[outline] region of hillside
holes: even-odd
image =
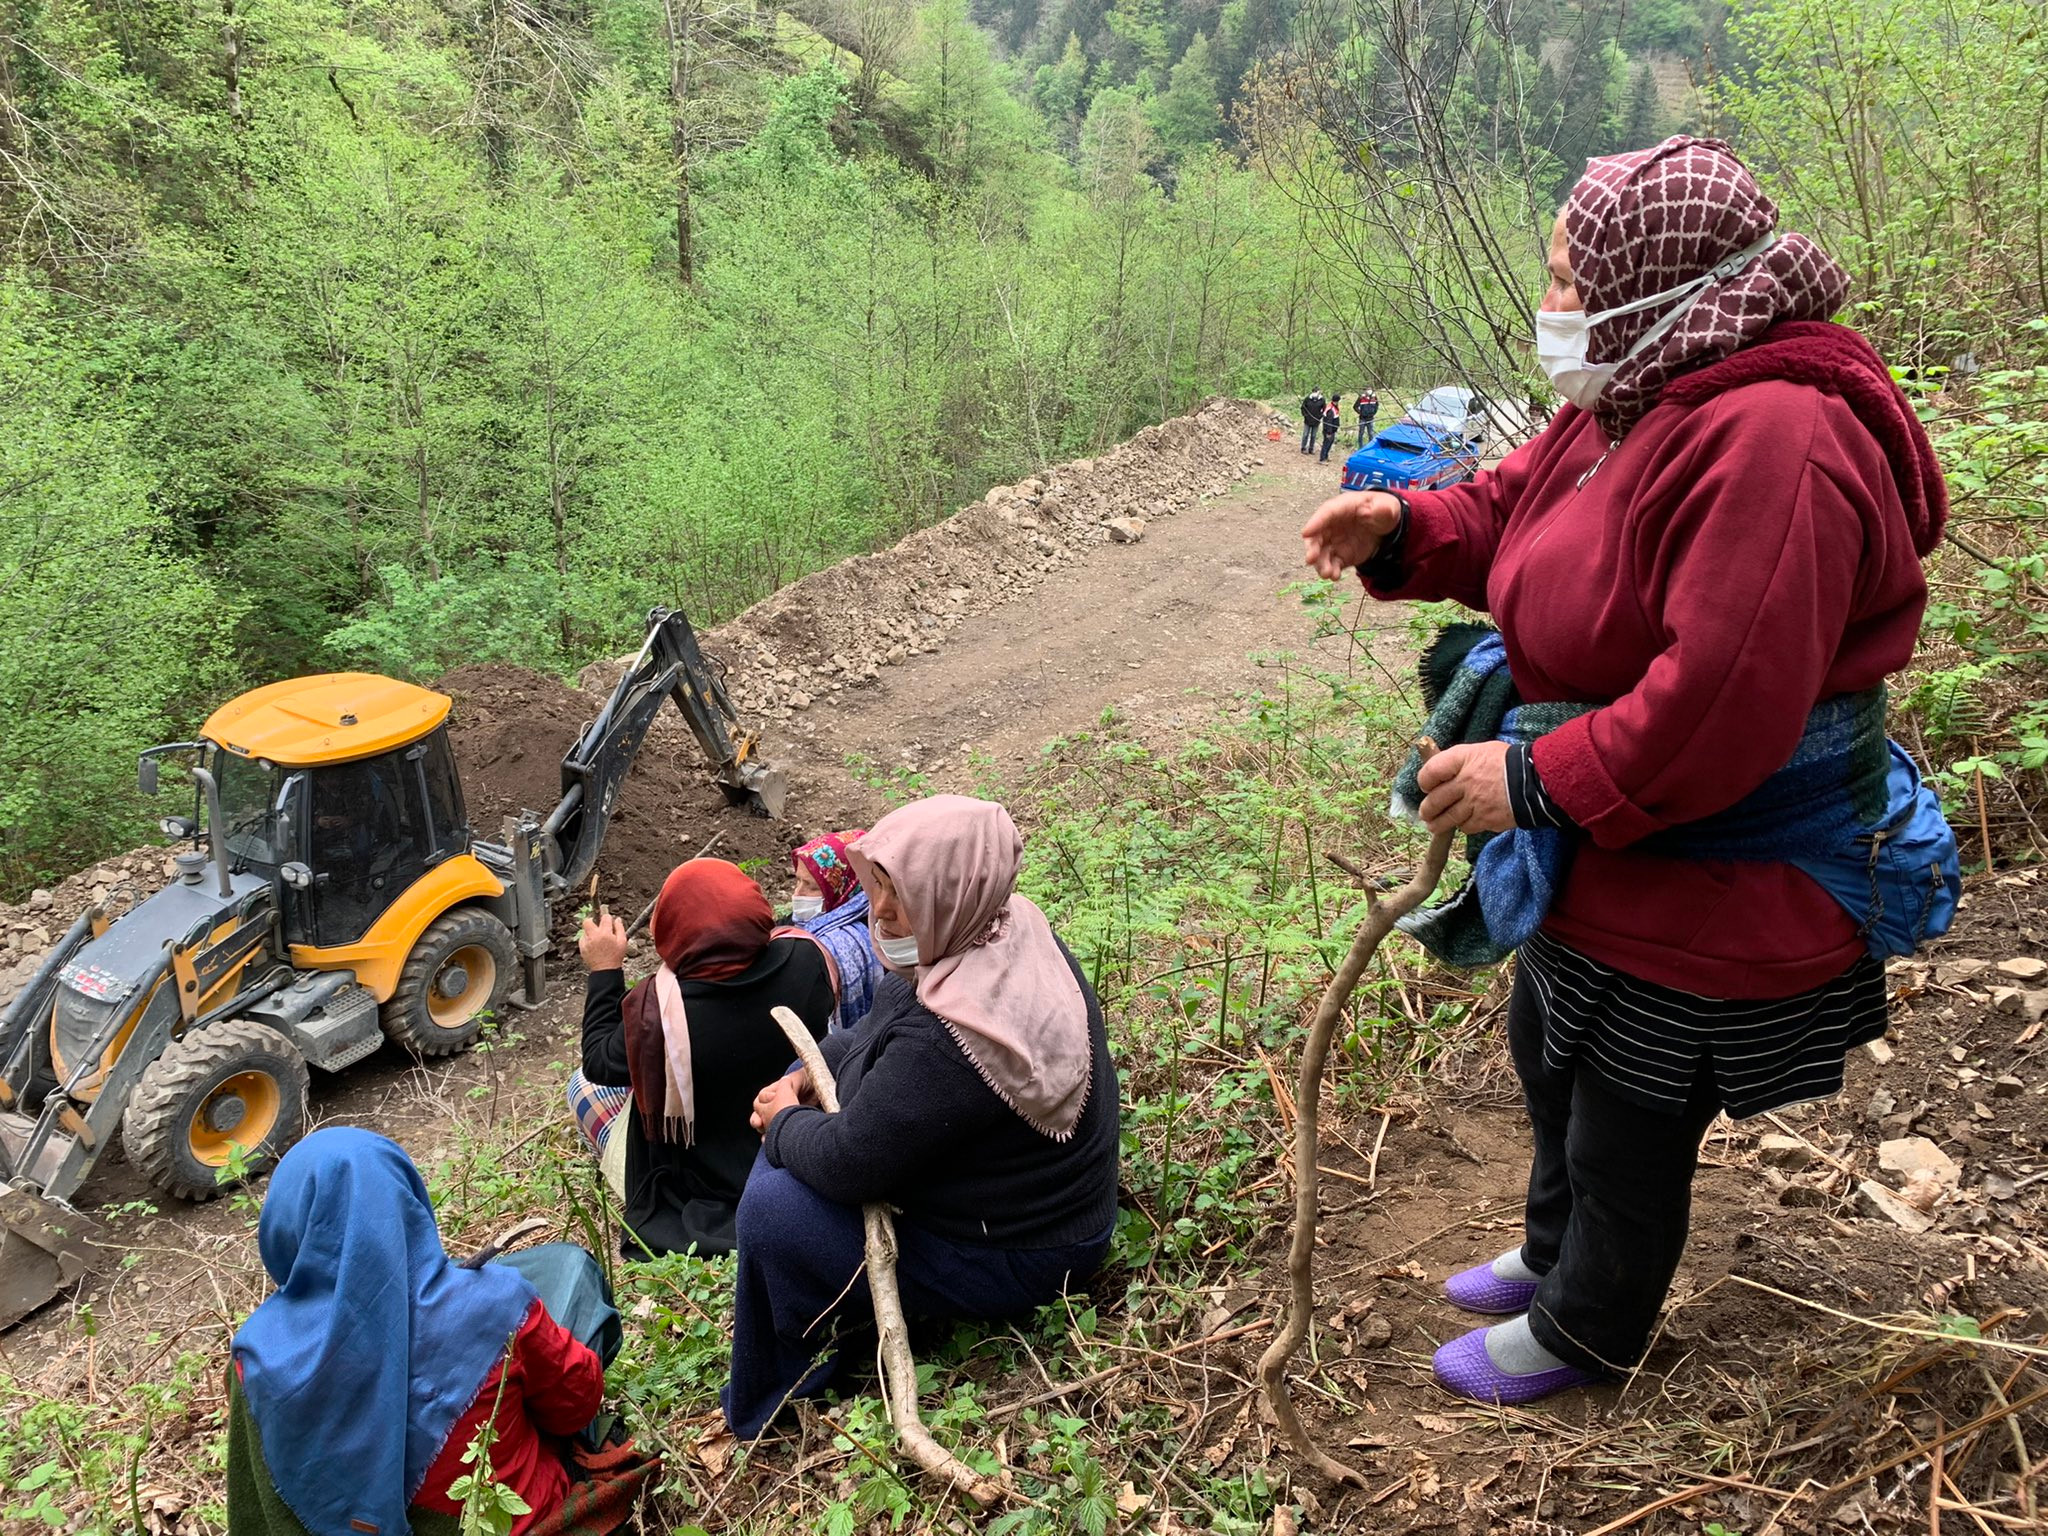
[[[927,1403],[946,1437],[1006,1459],[1026,1530],[1584,1532],[1624,1519],[1749,1531],[1926,1530],[1913,1448],[1947,1432],[1955,1504],[2014,1508],[2009,1444],[2045,1449],[2038,1411],[2039,1360],[2015,1351],[2048,1333],[2048,1075],[2031,960],[2048,940],[2048,884],[2030,867],[1973,875],[1958,930],[1921,961],[1894,966],[1891,1044],[1856,1059],[1842,1100],[1713,1132],[1698,1193],[1695,1238],[1651,1358],[1629,1382],[1524,1412],[1451,1406],[1428,1381],[1428,1352],[1457,1322],[1434,1293],[1443,1273],[1498,1249],[1519,1205],[1527,1136],[1498,1036],[1506,978],[1445,972],[1401,941],[1370,980],[1329,1085],[1319,1366],[1308,1371],[1317,1433],[1370,1471],[1368,1491],[1337,1491],[1304,1474],[1274,1439],[1248,1383],[1278,1297],[1289,1194],[1275,1086],[1291,1070],[1302,1014],[1360,900],[1322,850],[1395,872],[1414,848],[1383,821],[1384,783],[1415,715],[1406,678],[1429,613],[1372,609],[1298,581],[1296,530],[1329,474],[1266,435],[1266,413],[1221,401],[1089,462],[1056,465],[894,548],[816,574],[712,635],[775,719],[767,747],[797,778],[791,820],[774,825],[726,814],[672,726],[636,770],[602,870],[604,890],[637,902],[672,861],[713,841],[780,890],[780,852],[809,828],[865,821],[902,795],[965,788],[1002,796],[1025,826],[1030,888],[1096,976],[1113,1022],[1127,1129],[1123,1223],[1110,1266],[1072,1306],[974,1346],[929,1339]],[[85,1531],[126,1529],[130,1481],[153,1532],[219,1530],[220,1361],[235,1320],[261,1295],[252,1196],[162,1209],[130,1168],[110,1158],[87,1193],[129,1260],[8,1337],[0,1390],[0,1480],[23,1490],[6,1509]],[[671,1468],[655,1519],[667,1528],[774,1532],[957,1528],[960,1517],[890,1471],[878,1403],[858,1394],[747,1455],[713,1431],[730,1285],[726,1263],[673,1260],[616,1270],[633,1326],[613,1383]],[[419,1066],[390,1050],[314,1088],[318,1118],[385,1129],[421,1161],[458,1252],[535,1211],[605,1247],[610,1221],[560,1104],[581,1010],[572,969],[558,998],[465,1058]],[[463,771],[481,808],[527,802],[553,786],[554,753],[597,696],[507,666],[454,674]],[[946,614],[921,636],[814,684],[789,645],[855,591],[902,594]],[[1922,1218],[1885,1143],[1925,1136],[1951,1171]],[[56,890],[41,920],[60,919],[99,882],[91,873]],[[1103,523],[1138,504],[1146,523],[1137,543],[1111,543]]]
[[[1054,149],[954,0],[898,9],[900,55],[870,69],[785,12],[715,5],[481,8],[408,0],[370,13],[283,4],[233,13],[85,5],[30,9],[0,50],[0,486],[0,631],[0,892],[10,896],[137,839],[151,814],[129,789],[137,748],[188,734],[214,703],[256,680],[348,665],[425,678],[471,659],[562,675],[629,642],[650,605],[680,605],[708,627],[800,575],[936,520],[994,483],[1104,448],[1218,390],[1262,394],[1355,368],[1333,316],[1355,283],[1306,302],[1279,278],[1301,251],[1289,203],[1243,166],[1217,158],[1197,199],[1166,200],[1140,166],[1073,162]]]
[[[1207,397],[1468,380],[1505,399],[1543,391],[1526,342],[1551,210],[1583,158],[1691,122],[1736,139],[1786,206],[1852,269],[1858,320],[1931,389],[1953,368],[2033,367],[2044,288],[2041,163],[1992,125],[2040,118],[2029,0],[2004,0],[1944,19],[1892,0],[1758,0],[1480,6],[1232,0],[1223,5],[817,0],[794,12],[704,0],[475,7],[466,0],[400,0],[370,12],[293,4],[134,8],[70,0],[24,9],[0,43],[0,622],[0,892],[10,898],[140,838],[153,813],[129,788],[137,749],[188,735],[216,703],[260,679],[347,666],[427,679],[468,660],[565,675],[626,643],[657,601],[712,625],[805,573],[895,540],[986,490],[1104,448]]]

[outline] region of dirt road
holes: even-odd
[[[1320,464],[1285,440],[1262,448],[1253,474],[1232,493],[1148,524],[1139,544],[1103,544],[1028,595],[956,629],[940,650],[882,669],[875,685],[821,704],[766,736],[771,755],[793,766],[798,789],[790,819],[814,825],[872,812],[876,802],[842,766],[849,753],[882,767],[923,771],[934,790],[966,788],[971,753],[986,755],[1000,767],[1015,766],[1048,740],[1089,727],[1111,708],[1149,739],[1166,739],[1207,719],[1217,702],[1261,683],[1260,655],[1312,651],[1314,622],[1290,587],[1311,575],[1302,562],[1299,528],[1320,499],[1337,489],[1336,464]],[[1347,640],[1322,641],[1339,653]]]

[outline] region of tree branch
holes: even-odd
[[[885,1398],[893,1425],[912,1458],[929,1474],[962,1493],[982,1509],[989,1509],[1004,1496],[1001,1482],[981,1476],[936,1442],[922,1423],[916,1403],[916,1370],[897,1282],[897,1245],[888,1206],[873,1202],[863,1207],[868,1277],[877,1328]],[[833,1076],[808,1029],[792,1010],[778,1005],[771,1013],[800,1058],[826,1113],[837,1113],[840,1108]]]
[[[1287,1364],[1312,1327],[1314,1302],[1312,1269],[1318,1218],[1319,1097],[1324,1067],[1335,1029],[1365,969],[1397,920],[1426,901],[1442,876],[1454,835],[1447,832],[1433,836],[1424,864],[1405,885],[1382,902],[1367,892],[1368,914],[1345,959],[1325,989],[1307,1035],[1296,1090],[1293,1164],[1296,1187],[1296,1206],[1288,1263],[1290,1293],[1279,1330],[1259,1361],[1260,1381],[1280,1429],[1299,1454],[1332,1481],[1366,1487],[1362,1473],[1324,1452],[1312,1439],[1292,1400],[1286,1378]],[[1433,742],[1421,744],[1425,760],[1436,751]]]

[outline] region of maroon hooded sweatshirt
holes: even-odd
[[[1475,480],[1445,491],[1412,494],[1398,586],[1370,585],[1376,598],[1447,598],[1490,612],[1503,632],[1512,673],[1525,700],[1600,706],[1537,741],[1531,757],[1549,795],[1580,826],[1572,865],[1543,930],[1581,954],[1646,981],[1718,999],[1790,997],[1840,975],[1864,949],[1854,921],[1813,880],[1788,864],[1675,859],[1638,850],[1642,838],[1732,806],[1788,761],[1816,702],[1876,685],[1911,659],[1927,594],[1919,560],[1938,540],[1947,500],[1924,432],[1870,346],[1848,329],[1816,321],[1779,325],[1756,344],[1674,383],[1616,445],[1591,415],[1567,405],[1547,430]]]

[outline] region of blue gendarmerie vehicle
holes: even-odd
[[[1428,392],[1405,417],[1345,460],[1341,485],[1346,491],[1373,489],[1439,489],[1470,479],[1480,465],[1484,448],[1486,415],[1483,404],[1470,390],[1448,387]]]

